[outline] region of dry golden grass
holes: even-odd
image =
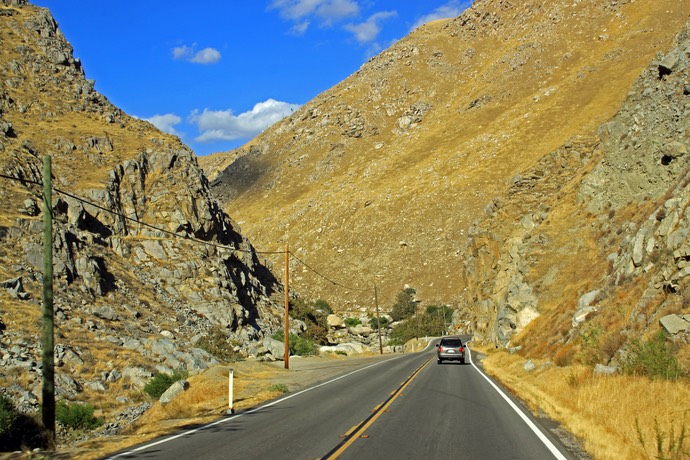
[[[613,460],[657,458],[656,437],[658,433],[666,433],[665,450],[668,445],[668,438],[672,429],[677,439],[683,429],[690,430],[690,385],[684,379],[674,382],[622,375],[604,376],[594,376],[591,368],[583,366],[539,368],[540,363],[536,362],[538,369],[529,373],[524,370],[525,358],[503,352],[491,353],[483,362],[485,369],[527,404],[533,412],[542,411],[580,439],[588,453],[596,460]],[[638,422],[646,448],[642,446],[636,428]],[[686,438],[686,449],[690,446]],[[654,426],[657,420],[658,429]]]
[[[202,425],[217,419],[228,410],[228,378],[229,366],[217,366],[201,374],[194,375],[188,378],[189,388],[169,404],[163,405],[158,402],[121,435],[91,439],[71,448],[61,448],[60,453],[75,459],[88,459],[105,455],[173,432],[179,429]],[[233,408],[237,411],[255,407],[264,402],[280,396],[281,392],[271,389],[272,384],[284,381],[290,376],[289,371],[265,363],[249,362],[239,362],[232,365],[234,372],[234,401]],[[108,405],[103,401],[94,403],[90,401],[95,407]]]
[[[496,2],[475,2],[474,9],[502,18],[486,30],[478,25],[476,34],[458,27],[460,21],[446,20],[425,25],[393,46],[392,53],[381,56],[298,112],[258,136],[251,144],[266,150],[252,161],[258,177],[225,206],[258,248],[267,250],[286,238],[293,246],[304,248],[307,262],[327,261],[340,281],[363,288],[379,273],[387,274],[378,284],[382,293],[392,296],[406,283],[414,286],[422,299],[442,303],[463,290],[463,257],[455,257],[464,246],[468,229],[493,197],[504,196],[511,179],[575,136],[594,136],[597,128],[616,113],[635,80],[658,52],[665,52],[690,11],[689,0],[645,0],[618,4],[613,14],[609,2],[542,2],[528,9],[526,2],[511,2],[511,10]],[[370,294],[337,290],[309,272],[296,287],[313,298],[322,297],[334,304],[349,300],[352,304],[371,305]],[[578,231],[564,234],[571,240],[562,246],[581,259],[565,254],[549,254],[541,264],[569,266],[557,259],[570,256],[578,269],[564,275],[593,279],[607,267],[590,267],[584,272],[582,260],[590,260],[591,248],[578,248],[569,243],[584,239]],[[352,139],[342,135],[350,107],[379,132]],[[432,106],[418,127],[401,133],[396,121],[412,105],[421,102]],[[213,175],[235,158],[237,151],[215,156],[203,162]],[[576,193],[575,185],[543,199],[554,209]],[[560,6],[563,13],[554,23],[548,13]],[[484,97],[486,102],[468,109],[473,100]],[[311,137],[299,134],[299,130],[314,131]],[[277,268],[283,265],[278,257],[271,259]],[[521,61],[518,66],[509,64],[514,57]],[[326,119],[330,122],[325,128],[317,124]],[[398,241],[411,243],[402,250]],[[556,292],[554,297],[572,294]]]

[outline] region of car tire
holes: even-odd
[[[442,364],[443,360],[442,362],[442,359],[439,358],[437,361],[438,364]]]
[[[462,358],[460,361],[461,364],[465,364],[465,358]]]

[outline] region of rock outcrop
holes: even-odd
[[[0,167],[0,278],[3,288],[0,292],[0,365],[4,370],[0,385],[35,409],[41,381],[41,287],[43,264],[43,156],[52,156],[54,285],[55,291],[57,397],[73,398],[83,392],[110,393],[125,408],[137,398],[129,393],[144,386],[154,373],[183,369],[193,374],[219,362],[204,349],[209,340],[220,340],[219,346],[244,356],[255,354],[263,337],[277,329],[281,320],[270,297],[282,287],[235,223],[211,196],[209,184],[192,152],[174,137],[162,133],[146,122],[129,117],[95,90],[49,12],[20,0],[1,0],[0,5]]]
[[[690,219],[687,212],[690,201],[690,159],[686,154],[690,145],[690,26],[689,21],[669,49],[657,56],[635,81],[618,113],[599,128],[597,138],[572,140],[529,170],[514,176],[510,193],[494,200],[473,228],[464,257],[467,286],[461,301],[463,328],[487,340],[507,347],[513,340],[532,348],[554,330],[561,331],[542,352],[585,341],[609,342],[609,354],[594,359],[615,362],[628,337],[661,324],[677,343],[689,342],[683,315],[666,315],[670,311],[686,311],[690,306],[688,295],[690,291]],[[520,316],[536,321],[526,330]]]

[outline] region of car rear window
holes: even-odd
[[[441,341],[441,345],[443,346],[450,347],[459,347],[463,345],[459,339],[445,339]]]

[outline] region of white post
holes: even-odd
[[[232,414],[234,413],[233,404],[233,383],[234,371],[231,367],[229,370],[229,385],[228,389],[229,395],[229,405],[228,414]]]

